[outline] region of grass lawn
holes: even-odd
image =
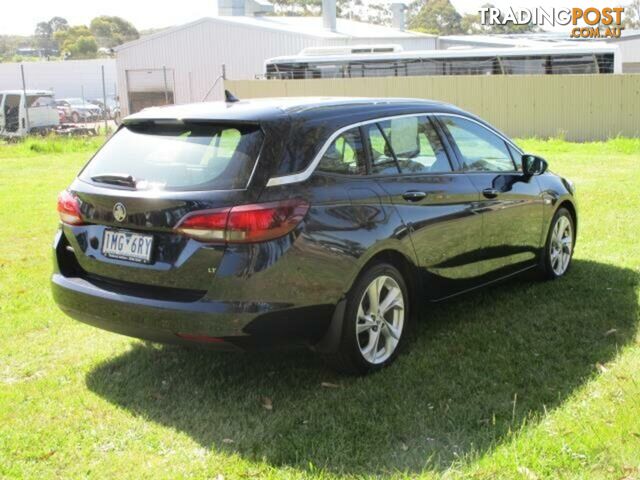
[[[522,140],[524,148],[547,157],[553,170],[576,181],[581,213],[574,265],[568,275],[559,281],[542,283],[528,278],[513,280],[428,309],[409,350],[390,368],[366,378],[341,377],[329,370],[310,352],[294,351],[271,354],[219,354],[152,345],[88,327],[65,317],[53,304],[49,290],[50,246],[57,225],[56,194],[66,187],[100,141],[95,139],[0,145],[0,329],[0,478],[217,478],[320,478],[389,476],[467,478],[640,478],[640,338],[639,331],[640,223],[640,140],[613,140],[607,143],[573,144],[560,141]],[[266,396],[273,402],[272,411],[262,407]],[[327,381],[338,388],[322,386]]]

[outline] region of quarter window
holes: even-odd
[[[457,117],[441,117],[441,121],[445,125],[459,150],[464,171],[515,171],[514,163],[504,141],[486,128],[472,121]]]
[[[522,171],[522,154],[518,151],[512,146],[508,144],[507,145],[508,149],[510,153],[518,171]]]
[[[392,175],[398,173],[409,174],[432,173],[443,173],[452,171],[447,155],[438,134],[429,118],[425,116],[414,116],[410,117],[401,117],[381,122],[377,125],[369,125],[368,130],[372,156],[372,174]]]
[[[358,128],[354,128],[343,133],[334,140],[323,156],[318,166],[319,171],[334,173],[356,175],[364,175],[366,172],[366,162],[360,132]]]

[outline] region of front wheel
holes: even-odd
[[[348,295],[342,329],[342,334],[338,352],[327,358],[333,367],[347,373],[364,374],[381,368],[391,363],[396,357],[405,340],[409,319],[409,298],[406,283],[401,273],[392,264],[380,263],[371,267],[360,276]]]
[[[575,242],[575,229],[573,217],[569,211],[565,208],[560,208],[554,215],[548,234],[544,252],[541,261],[541,270],[544,276],[548,279],[555,279],[564,275],[569,268],[572,258]]]

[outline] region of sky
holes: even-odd
[[[10,9],[5,5],[0,20],[0,34],[13,34],[28,35],[33,33],[37,22],[49,20],[53,16],[65,17],[71,24],[88,24],[91,19],[100,15],[111,15],[120,16],[132,22],[139,30],[177,25],[216,14],[216,0],[185,0],[180,2],[161,0],[152,1],[120,0],[109,0],[105,2],[81,0],[28,0],[24,2],[10,2]],[[535,3],[523,0],[491,0],[498,7],[531,8],[537,6],[546,8],[577,7],[592,7],[601,8],[607,6],[613,7],[626,2],[603,0],[576,1],[562,0],[539,0]],[[488,0],[451,0],[457,10],[464,13],[475,13]],[[364,0],[377,4],[379,0]]]

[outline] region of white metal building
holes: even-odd
[[[83,97],[87,99],[102,98],[103,94],[102,85],[101,66],[105,68],[105,86],[106,92],[109,97],[116,95],[116,64],[114,59],[98,59],[94,60],[42,61],[34,62],[24,62],[26,88],[37,90],[52,90],[57,98],[74,97]],[[22,81],[20,67],[20,63],[0,63],[0,90],[13,90],[22,89]]]
[[[620,38],[607,40],[607,44],[613,44],[618,45],[621,53],[622,61],[622,69],[623,73],[640,73],[640,30],[625,30]]]
[[[225,65],[227,78],[236,79],[251,79],[264,72],[264,61],[271,57],[296,54],[305,48],[368,44],[394,44],[402,46],[405,50],[432,49],[436,47],[436,36],[404,31],[401,19],[395,21],[396,28],[392,28],[335,18],[335,0],[323,0],[323,17],[283,17],[262,15],[269,10],[270,5],[252,0],[220,0],[218,16],[199,20],[163,31],[116,48],[117,73],[121,104],[124,113],[131,113],[147,106],[168,103],[184,103],[202,101],[222,72],[222,65]],[[210,100],[222,98],[221,80],[206,98]]]

